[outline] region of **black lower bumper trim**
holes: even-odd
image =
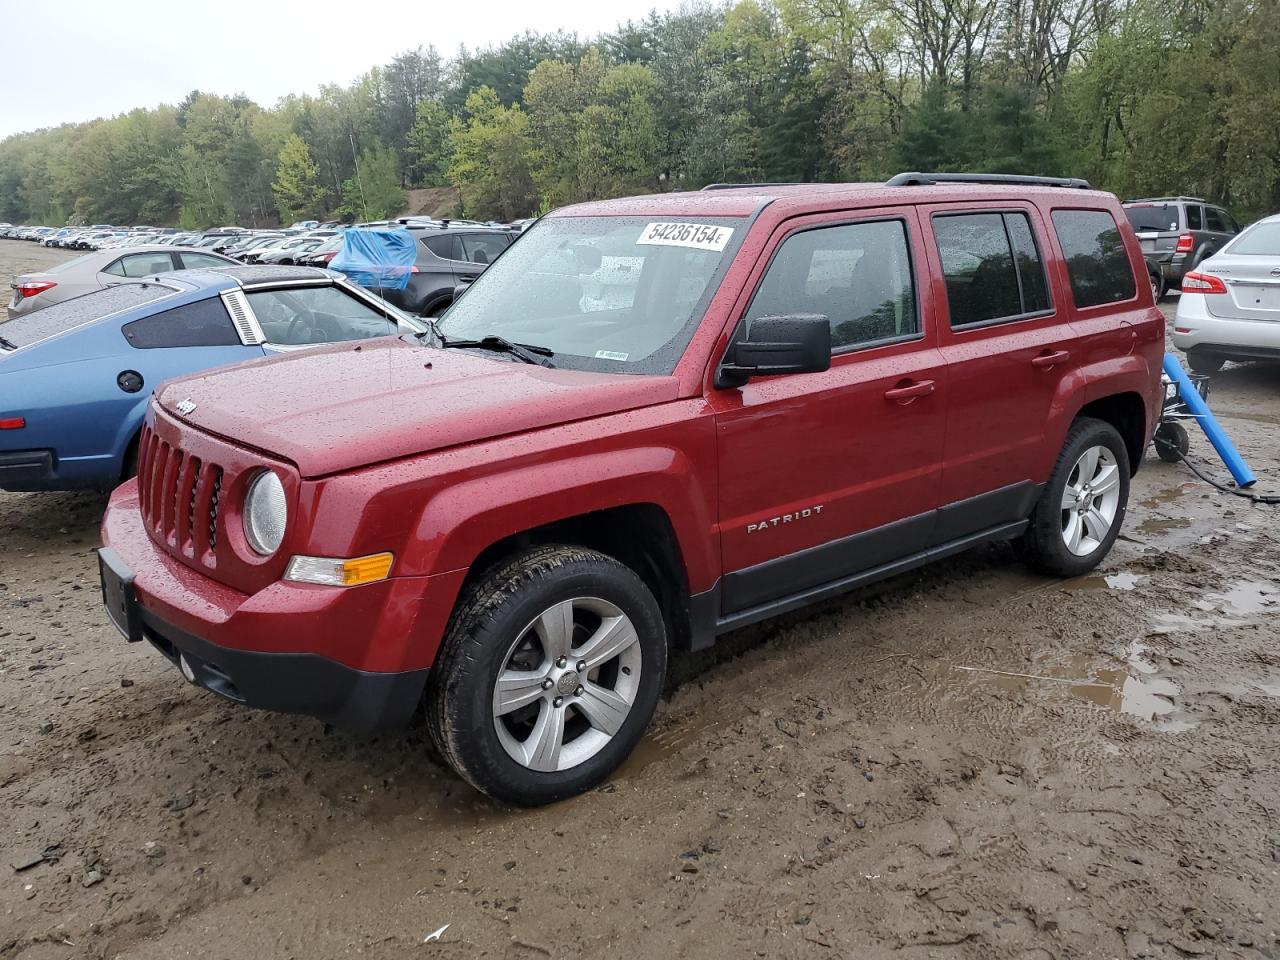
[[[220,647],[170,625],[143,608],[141,614],[145,638],[170,660],[181,667],[189,680],[229,700],[256,708],[311,715],[357,733],[407,726],[420,704],[429,671],[425,669],[393,673],[363,672],[315,654],[246,651]]]

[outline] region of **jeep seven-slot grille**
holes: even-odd
[[[152,538],[169,548],[210,567],[214,566],[218,539],[218,514],[223,475],[222,467],[185,454],[146,428],[140,442],[138,483],[142,516]]]

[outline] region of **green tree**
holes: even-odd
[[[447,172],[452,151],[450,136],[451,117],[442,102],[435,100],[420,100],[417,106],[416,118],[409,134],[409,152],[411,159],[411,167],[415,172],[415,182],[430,186],[439,186],[447,183]]]
[[[394,217],[404,210],[407,199],[405,191],[401,188],[398,169],[398,159],[394,151],[377,141],[362,153],[357,168],[357,175],[343,183],[343,203],[334,212],[345,220],[380,220]]]
[[[304,218],[316,217],[323,211],[325,192],[320,183],[318,169],[305,142],[297,134],[291,134],[285,141],[279,155],[277,170],[272,189],[276,206],[283,224],[288,224]]]
[[[464,215],[510,219],[528,215],[539,207],[528,160],[531,148],[527,115],[519,106],[503,107],[495,90],[483,86],[468,97],[465,106],[467,120],[455,120],[451,132],[454,150],[448,173],[451,182],[459,188]]]

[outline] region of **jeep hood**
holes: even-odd
[[[389,337],[357,344],[346,343],[251,362],[171,382],[157,391],[157,401],[167,413],[200,429],[294,463],[304,477],[321,476],[416,454],[675,400],[679,385],[674,377],[617,375],[546,368],[473,352],[426,348]]]

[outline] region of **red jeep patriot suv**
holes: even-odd
[[[170,382],[152,400],[136,478],[114,492],[103,526],[102,583],[109,615],[130,641],[149,640],[193,682],[237,703],[311,714],[362,730],[406,723],[423,704],[432,739],[457,771],[480,790],[509,801],[536,805],[580,792],[608,777],[643,735],[662,690],[668,650],[706,647],[722,633],[991,540],[1010,540],[1035,568],[1074,577],[1101,562],[1121,529],[1130,483],[1159,414],[1164,322],[1153,303],[1141,252],[1117,199],[1072,179],[903,174],[884,184],[736,186],[577,205],[544,217],[495,262],[430,332],[330,346]]]

